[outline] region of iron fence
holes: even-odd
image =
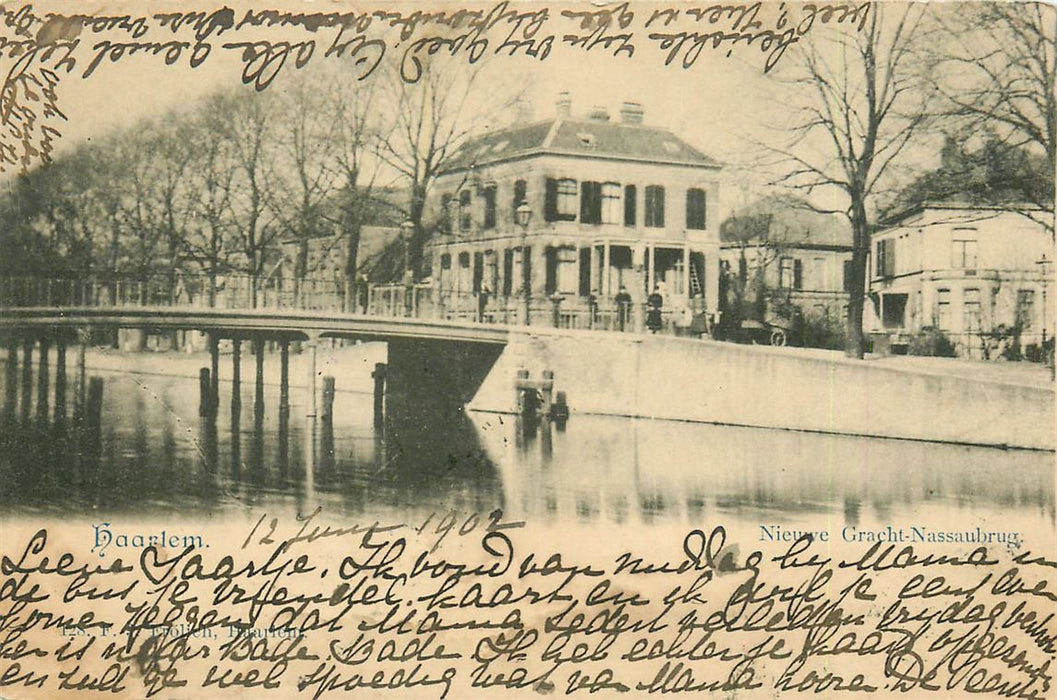
[[[513,325],[527,324],[571,329],[628,332],[641,330],[646,311],[644,305],[570,296],[531,299],[527,309],[519,297],[434,289],[430,283],[374,285],[350,288],[345,282],[322,280],[259,279],[240,275],[179,275],[136,279],[125,277],[75,278],[0,277],[0,308],[31,307],[152,307],[236,309],[272,309],[335,312],[385,317]],[[662,310],[665,328],[670,327],[671,310]]]

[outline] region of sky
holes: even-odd
[[[717,160],[729,164],[725,197],[728,208],[742,206],[758,194],[763,175],[741,167],[758,157],[757,143],[782,135],[782,124],[788,120],[789,86],[781,81],[791,56],[788,52],[777,69],[764,75],[765,54],[753,46],[743,46],[729,52],[704,48],[691,68],[663,65],[663,54],[646,35],[651,31],[640,26],[660,5],[632,4],[638,16],[631,25],[636,32],[636,54],[629,58],[597,46],[589,52],[555,43],[551,54],[544,62],[524,56],[494,58],[490,78],[481,85],[485,100],[489,90],[524,84],[536,117],[545,118],[554,114],[554,102],[560,92],[570,92],[574,114],[595,106],[607,107],[614,116],[623,100],[642,103],[646,123],[669,128]],[[60,106],[70,119],[60,127],[63,134],[56,155],[114,130],[132,128],[143,119],[177,118],[213,91],[240,84],[241,65],[237,51],[215,49],[209,59],[195,70],[188,68],[186,57],[173,66],[165,66],[160,56],[128,55],[115,64],[104,60],[88,80],[79,76],[93,55],[92,44],[105,39],[121,40],[121,33],[92,34],[83,32],[79,69],[64,77],[59,87]],[[226,40],[267,39],[274,42],[312,37],[325,46],[328,29],[313,35],[273,29],[251,36],[227,34]],[[306,1],[299,4],[287,2],[285,7],[313,11],[356,8],[360,6],[336,1]],[[774,26],[777,5],[765,5],[762,26]],[[112,13],[132,5],[104,5],[97,11]],[[838,206],[841,198],[821,196],[823,206]],[[544,4],[519,2],[518,8],[540,9]],[[291,59],[282,68],[288,79],[294,71]],[[402,7],[382,1],[366,7]],[[158,42],[169,38],[157,33],[148,35]],[[577,10],[593,6],[581,3],[567,6]],[[235,17],[241,17],[245,10],[236,4]],[[321,49],[311,60],[321,60]],[[551,11],[552,16],[560,12],[557,5]],[[690,7],[676,2],[673,7]]]

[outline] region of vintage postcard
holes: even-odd
[[[1054,187],[1057,156],[1057,8],[1040,2],[348,2],[44,2],[3,3],[0,47],[0,698],[474,698],[703,696],[741,699],[814,696],[1054,698],[1057,645],[1054,369]]]

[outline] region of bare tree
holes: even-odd
[[[944,41],[937,46],[941,57],[936,83],[947,103],[949,115],[961,118],[963,133],[973,133],[985,128],[998,135],[1010,149],[1030,148],[1046,156],[1045,178],[1053,178],[1057,166],[1057,8],[1040,2],[987,2],[958,6],[955,13],[951,7],[936,7],[935,13],[944,32]],[[1054,235],[1054,204],[1051,181],[1049,188],[1034,188],[1036,210],[1017,210],[1044,225]]]
[[[335,189],[332,142],[338,127],[332,114],[326,109],[328,100],[325,87],[316,76],[306,78],[299,74],[272,87],[277,93],[273,109],[272,130],[274,140],[275,162],[265,192],[283,238],[297,242],[299,249],[295,275],[298,284],[311,272],[308,256],[310,241],[328,232],[324,212]]]
[[[861,32],[847,33],[817,29],[802,42],[792,84],[804,100],[791,131],[793,139],[767,148],[780,156],[784,172],[778,182],[810,195],[817,190],[832,190],[841,194],[846,206],[839,209],[820,209],[828,214],[838,210],[849,219],[854,236],[845,345],[846,355],[862,359],[864,354],[863,317],[873,207],[883,177],[926,122],[932,93],[915,50],[925,34],[922,6],[915,4],[889,6],[874,2]]]
[[[206,294],[209,306],[215,306],[219,276],[229,270],[232,251],[231,233],[234,225],[229,216],[231,192],[236,166],[231,146],[227,139],[223,112],[214,108],[217,102],[223,102],[223,98],[214,97],[194,120],[191,126],[196,145],[194,159],[189,166],[188,190],[194,193],[194,198],[189,203],[189,234],[183,241],[184,255],[207,276]]]
[[[249,277],[250,307],[257,307],[261,277],[274,255],[282,230],[275,222],[274,210],[270,205],[268,188],[275,160],[272,98],[267,92],[250,94],[240,91],[223,96],[220,101],[226,124],[226,136],[231,145],[235,169],[228,205],[229,214],[241,257],[239,269]]]
[[[467,139],[492,125],[502,113],[512,107],[525,89],[523,85],[506,94],[494,90],[489,93],[486,102],[480,92],[486,70],[491,71],[494,65],[484,60],[472,67],[456,64],[446,64],[436,57],[423,62],[417,81],[410,83],[394,78],[388,82],[394,87],[385,109],[395,117],[395,126],[379,149],[380,157],[398,173],[407,184],[409,191],[407,218],[414,226],[407,250],[407,267],[417,276],[421,271],[424,246],[428,233],[422,223],[429,189],[450,158]]]
[[[346,295],[344,306],[347,311],[352,310],[357,286],[358,261],[362,227],[376,206],[375,197],[375,186],[380,174],[378,151],[381,144],[386,143],[395,123],[380,119],[378,81],[372,81],[367,84],[354,84],[349,81],[339,79],[334,81],[329,92],[328,114],[332,116],[336,128],[331,146],[335,157],[334,166],[338,191],[337,203],[338,221],[334,222],[343,233],[346,250],[344,275]]]
[[[171,113],[157,125],[146,146],[156,151],[159,156],[155,173],[157,179],[156,194],[160,211],[159,225],[163,232],[166,249],[166,284],[169,304],[174,303],[177,291],[177,278],[182,265],[183,242],[187,239],[189,221],[196,196],[187,186],[187,178],[194,151],[187,144],[193,143],[195,135],[189,123]]]

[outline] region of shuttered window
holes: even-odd
[[[637,212],[636,208],[637,200],[637,189],[635,185],[626,185],[624,189],[624,225],[630,227],[635,227],[637,224]]]
[[[572,179],[557,179],[547,178],[546,183],[545,220],[550,221],[575,221],[577,217],[577,181]]]
[[[481,190],[481,196],[483,200],[484,209],[483,226],[484,229],[494,229],[496,225],[496,199],[497,189],[496,185],[491,185]]]
[[[665,225],[665,190],[663,186],[650,185],[645,188],[645,226],[650,227],[663,228]]]
[[[686,202],[686,228],[693,230],[704,230],[706,227],[706,197],[704,189],[692,188],[687,191]]]
[[[580,214],[580,222],[588,224],[598,224],[602,222],[601,215],[602,210],[601,201],[601,197],[602,187],[601,183],[586,181],[581,183]]]

